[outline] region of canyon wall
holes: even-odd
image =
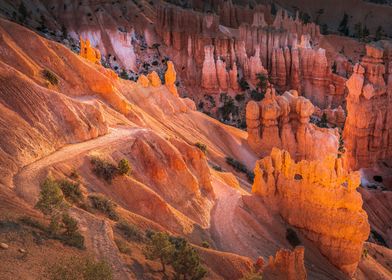
[[[274,89],[268,89],[264,99],[260,102],[252,101],[248,102],[246,109],[246,119],[248,134],[248,142],[254,151],[260,156],[264,156],[270,153],[273,147],[282,148],[290,152],[293,157],[298,160],[305,159],[311,160],[318,159],[327,155],[332,155],[337,156],[339,135],[336,130],[317,127],[309,122],[310,117],[314,111],[314,105],[307,99],[298,95],[297,91],[286,92],[280,96],[276,96]]]
[[[362,197],[356,190],[360,183],[360,172],[347,172],[342,166],[342,159],[338,159],[332,156],[328,156],[322,160],[295,162],[291,157],[289,152],[273,148],[270,156],[265,157],[257,162],[255,168],[255,179],[252,188],[252,192],[269,200],[275,199],[281,216],[291,225],[296,227],[319,248],[320,252],[328,258],[330,262],[346,273],[352,275],[355,271],[361,256],[363,243],[368,237],[370,229],[366,212],[362,208]]]
[[[347,152],[346,156],[348,168],[356,169],[371,166],[378,160],[388,159],[392,158],[392,54],[392,48],[390,44],[380,45],[366,45],[366,55],[362,58],[361,62],[355,65],[354,72],[346,83],[348,89],[347,104],[347,118],[344,130],[344,139]]]
[[[320,108],[335,107],[339,106],[344,99],[345,87],[345,78],[333,73],[324,49],[318,47],[318,43],[321,37],[319,27],[313,23],[305,24],[300,20],[298,14],[293,18],[285,11],[279,10],[277,15],[273,18],[266,6],[258,6],[242,23],[233,23],[237,17],[230,13],[235,13],[235,6],[229,1],[218,14],[197,12],[170,5],[162,5],[158,7],[157,16],[157,33],[162,39],[165,45],[173,49],[177,64],[184,64],[186,71],[186,83],[199,86],[206,92],[211,93],[227,92],[230,88],[235,91],[239,90],[238,80],[245,78],[253,87],[257,86],[258,81],[256,74],[264,74],[275,86],[277,91],[282,92],[293,88],[309,99]],[[190,77],[200,77],[200,82],[188,81]],[[218,6],[222,4],[216,3],[211,6]]]

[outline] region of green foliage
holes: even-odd
[[[53,280],[109,280],[113,279],[113,273],[111,267],[107,262],[103,261],[96,261],[92,258],[84,257],[86,258],[73,257],[68,258],[59,260],[47,266],[46,271],[46,275],[48,279]]]
[[[207,272],[205,268],[201,264],[200,258],[197,252],[185,239],[181,238],[174,238],[171,243],[175,244],[175,250],[173,255],[173,259],[172,266],[175,272],[175,279],[190,279],[197,280],[203,278]]]
[[[120,252],[124,254],[131,255],[132,252],[130,247],[128,246],[127,242],[123,241],[124,240],[118,239],[117,238],[113,241],[115,241],[116,245]]]
[[[210,244],[206,241],[203,241],[202,243],[202,247],[206,248],[210,248]]]
[[[225,157],[226,163],[227,163],[233,167],[237,172],[241,172],[246,174],[250,182],[253,182],[254,177],[254,173],[252,171],[248,170],[246,166],[240,162],[230,157]]]
[[[21,22],[25,22],[26,19],[29,15],[25,5],[23,1],[22,0],[18,8],[18,11],[20,15],[20,20]]]
[[[250,94],[252,100],[257,101],[262,101],[260,100],[264,99],[265,95],[264,93],[254,90],[252,90]]]
[[[300,19],[302,20],[304,24],[310,23],[311,22],[311,18],[309,14],[305,12],[303,12],[301,11],[299,15]]]
[[[212,168],[217,171],[220,172],[224,171],[223,170],[220,166],[216,165],[212,165]]]
[[[354,32],[353,36],[361,40],[367,39],[367,38],[369,35],[370,34],[368,29],[366,25],[364,26],[362,26],[362,23],[358,23],[354,25]]]
[[[116,175],[118,170],[116,166],[109,162],[98,157],[91,157],[91,162],[93,166],[93,171],[97,176],[102,178],[106,181],[110,183]]]
[[[195,146],[201,150],[204,154],[206,154],[208,149],[207,145],[200,142],[196,142],[195,145]]]
[[[139,228],[136,227],[136,226],[125,221],[121,221],[116,224],[116,228],[120,231],[123,236],[127,241],[131,241],[142,242],[144,241],[144,237],[142,233]]]
[[[64,231],[63,232],[60,237],[60,238],[64,244],[75,247],[81,249],[85,248],[84,247],[84,238],[80,233],[78,229],[78,225],[77,221],[67,214],[63,214],[62,219],[62,227]]]
[[[338,29],[339,32],[344,35],[347,36],[349,35],[348,20],[349,19],[347,14],[345,13],[344,12],[343,18],[340,23]]]
[[[168,233],[163,232],[156,232],[152,233],[149,244],[144,248],[144,254],[146,258],[151,260],[155,260],[159,259],[161,263],[162,267],[162,271],[165,272],[166,270],[166,266],[172,262],[175,246],[170,242]]]
[[[234,102],[233,98],[225,93],[221,93],[220,98],[220,99],[223,104],[222,106],[218,108],[218,112],[219,112],[223,120],[229,120],[231,115],[232,116],[239,114],[238,113],[238,108],[234,103]]]
[[[321,34],[326,35],[330,34],[329,33],[328,29],[328,25],[325,23],[320,26],[320,30]]]
[[[364,248],[362,253],[362,257],[367,258],[368,257],[368,253],[369,253],[367,249],[365,248]]]
[[[385,33],[382,27],[383,26],[378,26],[376,30],[375,36],[375,40],[377,41],[382,39],[385,35]]]
[[[340,132],[339,141],[338,155],[338,159],[339,157],[340,159],[345,152],[344,140],[341,133]]]
[[[54,212],[61,211],[64,207],[64,197],[59,185],[56,181],[48,177],[41,185],[41,189],[39,199],[35,206],[38,209],[44,214],[47,215],[53,214]]]
[[[262,276],[260,272],[251,271],[249,272],[244,275],[243,276],[240,280],[262,280]]]
[[[120,78],[125,80],[129,80],[129,76],[125,69],[122,69],[122,70],[119,76]]]
[[[42,72],[43,77],[53,85],[58,85],[59,81],[57,76],[53,72],[48,69],[44,69]]]
[[[131,167],[128,160],[126,159],[121,159],[118,164],[118,170],[119,174],[123,175],[127,175],[131,171]]]
[[[239,81],[239,84],[242,90],[248,90],[250,88],[248,82],[243,78],[242,77]]]
[[[58,181],[58,183],[62,192],[65,197],[66,200],[71,203],[79,203],[83,200],[83,196],[79,183],[75,183],[69,180],[65,179]]]
[[[245,94],[238,94],[235,96],[235,100],[238,102],[241,102],[245,100]]]
[[[118,214],[115,209],[117,206],[116,204],[105,196],[101,194],[93,194],[88,196],[91,202],[93,207],[97,210],[103,213],[109,218],[115,221],[119,220],[119,218]]]
[[[298,237],[297,232],[290,228],[287,228],[286,233],[286,238],[289,243],[294,247],[295,247],[301,244],[301,242],[299,238]]]
[[[146,235],[149,237],[150,241],[144,250],[145,257],[152,260],[159,259],[162,265],[163,273],[166,269],[166,265],[171,265],[175,271],[175,275],[174,279],[192,279],[197,280],[203,278],[207,272],[202,265],[198,254],[196,250],[183,238],[171,236],[164,232],[150,232]]]

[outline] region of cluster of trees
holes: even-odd
[[[363,23],[359,22],[354,25],[354,31],[351,35],[355,38],[365,41],[370,41],[370,32],[366,24],[361,24]],[[350,36],[350,32],[348,24],[349,20],[349,17],[345,12],[339,25],[338,30],[341,34],[346,36]],[[375,34],[372,38],[377,41],[382,39],[386,35],[384,30],[383,30],[382,26],[378,26],[376,30]]]
[[[171,265],[175,273],[175,279],[187,279],[198,280],[204,278],[207,272],[205,268],[201,265],[200,258],[196,250],[183,238],[170,236],[170,235],[164,232],[150,232],[148,235],[149,241],[144,250],[144,253],[147,259],[160,261],[162,266],[162,272],[166,274],[166,266]]]

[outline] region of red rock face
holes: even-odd
[[[381,46],[366,45],[366,54],[360,63],[355,65],[354,72],[346,84],[348,90],[347,103],[347,120],[345,125],[344,134],[345,145],[347,150],[347,164],[349,168],[357,169],[361,167],[367,167],[372,165],[378,160],[386,159],[392,157],[392,86],[392,66],[391,61],[390,50],[387,46],[385,51]]]
[[[298,95],[297,91],[286,92],[280,96],[276,96],[273,89],[269,89],[266,94],[265,98],[260,102],[251,101],[247,104],[246,111],[246,116],[248,135],[248,142],[252,148],[258,155],[263,156],[269,154],[272,148],[277,147],[288,150],[293,157],[297,159],[320,159],[330,154],[336,156],[338,149],[338,144],[339,136],[336,130],[320,128],[308,122],[314,111],[314,105],[307,99]]]
[[[284,249],[279,250],[274,257],[270,256],[268,264],[263,268],[263,279],[272,280],[278,280],[282,279],[291,280],[302,280],[307,279],[307,275],[306,270],[304,264],[304,259],[305,247],[297,247],[292,251]]]
[[[221,5],[220,15],[204,14],[168,5],[158,7],[158,33],[162,38],[166,45],[172,48],[187,59],[187,83],[194,85],[200,85],[202,89],[211,93],[224,92],[229,89],[238,90],[237,76],[231,73],[236,71],[255,87],[258,81],[255,75],[261,73],[268,76],[279,92],[291,89],[295,89],[308,98],[319,107],[338,106],[343,100],[345,79],[331,72],[324,49],[316,47],[321,36],[318,26],[313,23],[304,25],[297,17],[294,19],[281,9],[269,25],[265,18],[271,18],[270,12],[260,6],[254,11],[243,10],[250,14],[247,19],[240,16],[238,7],[228,2],[220,3],[213,1],[217,7]],[[200,76],[200,81],[195,83],[192,77]],[[176,63],[182,64],[184,59],[177,59]],[[237,21],[243,19],[242,23]]]
[[[269,156],[257,161],[255,169],[255,177],[252,192],[260,196],[270,199],[276,199],[279,211],[283,218],[290,224],[300,229],[305,236],[316,244],[322,254],[326,256],[330,262],[346,273],[352,275],[355,271],[362,253],[363,242],[367,239],[370,229],[366,212],[362,208],[362,197],[356,190],[360,182],[359,172],[348,173],[342,166],[342,160],[329,156],[323,160],[311,161],[301,161],[297,163],[292,160],[288,152],[274,148]]]

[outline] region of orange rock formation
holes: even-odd
[[[83,40],[81,36],[80,38],[80,56],[81,56],[94,63],[99,64],[101,63],[101,55],[99,50],[91,46],[89,39],[86,39],[86,41]]]
[[[322,160],[295,162],[287,151],[274,148],[270,155],[258,161],[255,167],[255,179],[252,188],[252,192],[260,196],[270,199],[276,198],[279,211],[283,218],[290,224],[300,229],[305,236],[316,244],[319,249],[332,263],[343,271],[350,275],[354,273],[362,253],[363,242],[367,239],[370,230],[366,213],[362,208],[362,197],[356,190],[360,183],[360,172],[347,172],[342,166],[342,160],[329,156]]]
[[[288,150],[293,157],[297,159],[317,159],[330,154],[337,155],[339,134],[336,130],[320,128],[310,123],[309,120],[314,111],[314,105],[307,99],[298,95],[297,91],[286,92],[280,96],[276,96],[274,89],[268,89],[264,99],[260,102],[252,101],[248,102],[246,109],[246,118],[248,134],[248,142],[258,155],[263,156],[268,155],[273,147],[282,148]]]
[[[305,248],[301,246],[297,247],[292,251],[284,249],[279,250],[274,257],[271,255],[267,264],[263,269],[263,279],[270,280],[279,280],[283,279],[288,280],[303,280],[307,279],[307,275],[306,270],[304,264],[304,258]]]
[[[370,166],[378,160],[383,159],[392,158],[392,140],[391,142],[392,131],[392,47],[387,45],[384,48],[380,45],[366,45],[366,56],[363,57],[361,63],[356,64],[354,68],[354,72],[346,84],[348,89],[347,104],[347,118],[344,131],[344,138],[347,151],[347,162],[349,167],[355,169]]]
[[[167,70],[165,74],[165,84],[168,89],[173,95],[178,96],[178,93],[177,88],[175,84],[176,80],[176,73],[173,62],[169,61],[167,63]]]

